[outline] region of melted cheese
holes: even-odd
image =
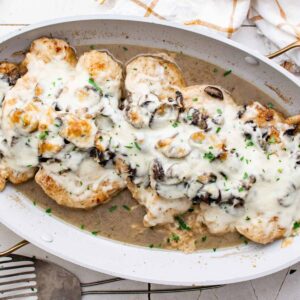
[[[258,103],[244,107],[236,105],[230,95],[220,88],[204,86],[185,88],[176,86],[173,81],[166,83],[163,79],[169,74],[164,64],[159,64],[148,73],[143,70],[135,70],[139,64],[132,63],[124,85],[129,93],[124,103],[124,111],[117,108],[121,95],[121,75],[114,72],[115,67],[105,58],[103,64],[96,59],[104,59],[100,53],[93,51],[82,55],[76,67],[63,57],[42,59],[38,56],[28,55],[27,73],[10,90],[5,82],[0,80],[0,99],[5,95],[2,118],[1,151],[8,167],[19,172],[41,165],[49,175],[69,192],[82,200],[89,196],[104,180],[122,181],[114,169],[115,158],[121,159],[128,167],[128,172],[122,173],[124,180],[130,180],[135,187],[138,200],[147,208],[145,223],[149,226],[173,221],[175,215],[186,212],[193,203],[201,204],[202,220],[212,232],[221,233],[245,226],[274,219],[287,235],[291,232],[294,222],[300,219],[300,147],[300,134],[294,133],[290,134],[294,127],[287,124],[271,110],[266,109]]]

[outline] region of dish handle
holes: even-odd
[[[270,59],[272,59],[283,54],[292,49],[300,47],[300,40],[295,41],[297,42],[292,43],[281,49],[279,49],[279,50],[268,55],[266,56]]]
[[[22,241],[18,243],[6,250],[1,252],[0,250],[0,257],[3,257],[11,254],[15,251],[27,245],[28,243],[29,245],[29,242],[25,240]]]

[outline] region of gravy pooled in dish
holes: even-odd
[[[1,181],[3,189],[6,180],[16,183],[22,183],[33,177],[47,195],[61,205],[73,208],[90,208],[110,200],[126,187],[139,204],[137,220],[139,232],[148,231],[140,226],[141,216],[144,212],[143,225],[155,231],[149,241],[168,248],[177,248],[189,251],[199,248],[199,240],[203,243],[207,238],[207,231],[212,236],[225,236],[231,245],[239,240],[237,232],[248,239],[264,244],[293,233],[299,219],[299,151],[298,116],[286,119],[273,109],[256,102],[239,106],[228,91],[217,85],[187,85],[182,72],[170,56],[163,54],[145,54],[132,58],[125,66],[125,73],[121,64],[109,52],[92,50],[81,55],[78,60],[72,48],[62,40],[42,38],[33,42],[30,50],[20,67],[3,62],[0,66],[0,94],[3,98],[1,117]],[[110,215],[119,207],[132,209],[121,201],[117,204],[104,204]],[[141,233],[144,237],[137,243],[146,244],[147,234]],[[105,235],[101,230],[90,229]],[[227,238],[230,233],[235,233],[232,238]]]

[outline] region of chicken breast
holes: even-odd
[[[186,85],[181,71],[175,63],[165,57],[146,55],[143,56],[138,56],[127,64],[126,68],[125,89],[128,96],[124,103],[127,121],[136,128],[157,127],[165,126],[165,122],[172,120],[177,120],[179,112],[182,107],[182,96],[180,90]]]
[[[9,166],[4,155],[8,153],[7,147],[8,149],[7,141],[3,132],[2,128],[0,128],[0,151],[1,155],[0,164],[0,190],[4,189],[7,180],[8,180],[15,184],[21,183],[27,180],[33,176],[36,170],[30,170],[23,172],[16,170]],[[17,81],[20,76],[20,69],[18,65],[6,62],[0,62],[0,100],[1,104],[0,113],[0,117],[2,118],[2,104],[8,91],[15,85]]]
[[[133,136],[124,137],[119,148],[125,155],[119,154],[116,162],[116,166],[119,173],[126,179],[127,185],[133,196],[141,205],[145,206],[147,213],[144,219],[145,226],[154,226],[158,224],[169,223],[174,221],[174,216],[186,211],[190,207],[191,203],[189,200],[182,197],[176,200],[166,199],[160,196],[157,192],[150,184],[148,174],[153,158],[154,157],[143,152],[144,142],[152,149],[149,151],[156,151],[150,136],[145,135],[144,128],[164,128],[165,125],[178,120],[180,110],[182,109],[182,98],[180,90],[185,86],[185,82],[181,72],[177,65],[166,56],[162,57],[149,55],[143,55],[135,58],[127,64],[126,68],[125,89],[128,96],[124,104],[124,108],[125,124],[121,125],[121,130],[128,131],[124,128],[135,128]],[[130,154],[133,148],[137,149],[138,154]],[[134,163],[129,159],[134,155],[137,161]],[[136,162],[142,160],[140,164]],[[122,142],[128,144],[122,145]]]
[[[111,161],[99,161],[102,152],[96,148],[99,133],[110,129],[99,121],[103,118],[115,119],[121,95],[122,81],[122,67],[108,52],[91,51],[80,56],[77,64],[68,75],[69,79],[61,87],[61,91],[55,99],[55,111],[48,111],[39,127],[44,135],[40,147],[40,154],[41,168],[36,176],[36,180],[46,193],[59,204],[75,208],[89,208],[109,200],[125,187],[125,182],[115,171]]]
[[[183,89],[183,97],[185,107],[192,123],[200,126],[201,130],[191,136],[193,142],[200,143],[202,148],[208,141],[212,151],[204,153],[214,166],[214,170],[219,172],[214,180],[218,191],[215,199],[210,191],[203,194],[192,201],[200,204],[200,213],[202,221],[212,234],[222,235],[228,232],[237,231],[249,239],[259,243],[266,244],[283,237],[292,230],[293,220],[297,219],[297,202],[293,201],[299,193],[297,189],[297,173],[294,162],[287,163],[289,155],[282,154],[290,149],[294,153],[299,138],[295,136],[297,130],[296,126],[291,126],[291,121],[285,121],[281,114],[256,102],[244,107],[237,106],[229,93],[219,87],[211,86],[194,86]],[[291,170],[291,181],[282,178],[283,166]],[[223,153],[217,156],[214,152],[220,143]],[[282,158],[274,161],[273,156]],[[244,145],[238,140],[244,140]],[[222,159],[216,160],[216,156]],[[281,210],[285,211],[283,216]]]

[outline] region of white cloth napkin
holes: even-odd
[[[111,7],[110,13],[148,17],[176,22],[188,26],[196,28],[196,29],[200,27],[216,31],[229,37],[241,26],[247,15],[250,5],[250,0],[105,0],[102,5]]]
[[[199,28],[215,31],[230,38],[240,27],[247,17],[257,25],[258,29],[266,38],[266,45],[270,52],[275,51],[274,45],[280,48],[284,47],[300,38],[300,0],[97,0],[102,4],[103,12],[125,15],[141,16],[158,19],[173,21],[196,29]],[[295,49],[276,60],[292,72],[300,71],[300,49]]]
[[[252,3],[249,18],[251,20],[256,24],[258,28],[265,37],[279,48],[282,48],[300,39],[300,0],[253,0]],[[293,72],[300,72],[300,48],[291,50],[277,60],[286,68]],[[271,51],[273,50],[272,45],[268,44]]]

